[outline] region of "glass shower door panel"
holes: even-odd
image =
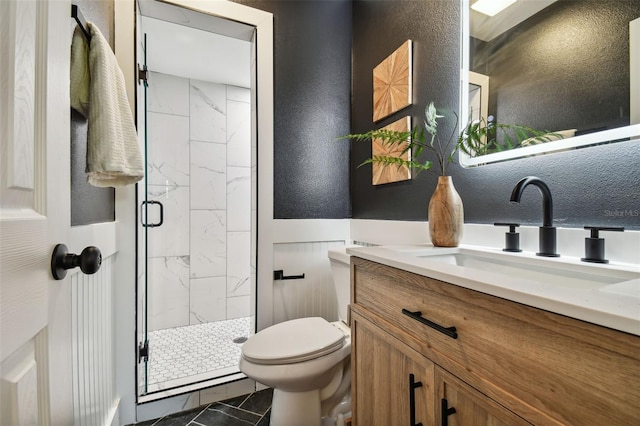
[[[148,306],[147,295],[148,275],[147,266],[147,229],[143,224],[148,223],[149,218],[145,208],[139,208],[136,213],[137,219],[136,234],[136,257],[137,261],[136,276],[136,297],[137,347],[137,396],[145,395],[148,391],[148,328],[146,311]],[[136,116],[139,142],[143,148],[145,163],[145,177],[136,186],[136,204],[143,207],[147,201],[147,173],[146,169],[147,159],[147,83],[138,81],[137,93]],[[136,62],[141,69],[146,68],[146,37],[136,32]],[[136,12],[137,28],[141,28],[140,13],[136,2]]]
[[[144,310],[146,335],[149,351],[146,373],[146,394],[151,394],[163,389],[177,387],[187,384],[181,373],[191,365],[180,367],[180,363],[189,363],[188,354],[198,352],[183,336],[192,322],[190,309],[192,282],[190,267],[193,221],[190,158],[195,155],[190,145],[189,92],[188,79],[150,70],[148,78],[146,113],[146,191],[139,201],[144,230],[146,283],[145,290],[146,309]],[[147,37],[147,60],[152,64],[154,38]]]

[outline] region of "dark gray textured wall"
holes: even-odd
[[[422,123],[425,106],[432,100],[437,107],[457,110],[459,102],[459,41],[458,32],[460,11],[456,1],[369,1],[354,1],[353,6],[353,40],[352,131],[358,133],[384,126],[406,115],[413,115],[413,124]],[[412,180],[398,183],[371,186],[371,166],[355,167],[371,155],[371,147],[369,142],[353,142],[351,155],[352,209],[354,218],[409,220],[426,220],[429,197],[437,181],[437,173],[424,172]],[[372,120],[372,69],[408,39],[413,40],[413,105],[375,124]]]
[[[629,125],[629,22],[640,16],[640,0],[585,0],[556,2],[531,18],[487,43],[480,42],[472,43],[471,56],[471,70],[490,76],[489,113],[500,122],[511,124],[521,124],[542,130],[578,129],[578,133],[585,133],[594,129],[611,128]]]
[[[71,116],[71,225],[73,226],[112,221],[115,220],[115,190],[111,188],[97,188],[88,183],[85,171],[86,163],[87,122],[84,117],[72,110]],[[97,25],[101,32],[113,47],[114,9],[113,0],[80,0],[74,1],[79,7],[85,19]],[[69,18],[71,23],[76,23],[73,19]]]
[[[343,218],[350,216],[349,182],[349,145],[345,142],[337,142],[336,138],[349,133],[351,46],[351,1],[319,1],[315,0],[293,1],[235,0],[236,2],[273,13],[274,17],[275,119],[274,142],[274,217],[278,219]]]
[[[450,165],[450,174],[464,202],[466,223],[487,223],[511,221],[535,225],[541,223],[541,197],[536,189],[526,189],[520,206],[509,205],[509,196],[515,183],[524,176],[533,175],[540,177],[549,185],[553,196],[555,221],[559,226],[580,227],[587,225],[625,226],[629,229],[640,229],[640,142],[625,142],[465,169],[455,164]],[[417,120],[422,121],[423,108],[431,99],[440,107],[458,108],[459,50],[459,4],[455,1],[427,0],[374,1],[355,1],[353,7],[353,70],[352,131],[361,132],[374,127],[371,119],[372,103],[372,68],[408,38],[414,40],[414,105],[407,110]],[[371,168],[367,166],[358,169],[354,167],[372,154],[368,143],[353,143],[352,147],[351,172],[353,217],[361,219],[427,220],[427,205],[436,183],[438,173],[426,172],[411,181],[372,187],[371,182]]]

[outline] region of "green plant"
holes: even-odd
[[[527,145],[532,145],[562,138],[559,134],[536,130],[526,126],[496,123],[491,116],[487,122],[483,119],[469,122],[456,140],[455,136],[458,124],[458,115],[453,111],[448,114],[456,119],[449,135],[445,142],[440,138],[438,132],[438,120],[447,117],[439,114],[432,101],[425,109],[424,127],[417,125],[410,131],[397,131],[386,129],[375,129],[364,133],[347,135],[340,138],[358,141],[366,141],[378,139],[382,145],[397,147],[405,144],[398,155],[375,155],[361,163],[358,167],[372,163],[378,163],[385,167],[389,166],[404,167],[415,171],[416,175],[423,171],[431,169],[433,162],[421,156],[429,152],[435,155],[442,176],[446,175],[447,165],[452,162],[456,152],[460,150],[473,157],[516,148]],[[407,152],[413,153],[408,159],[399,158]]]
[[[416,171],[416,175],[422,171],[429,170],[432,166],[432,162],[427,159],[421,159],[422,155],[428,152],[434,153],[442,175],[446,175],[447,164],[453,161],[453,156],[459,147],[455,139],[458,117],[454,111],[450,114],[456,117],[450,136],[445,141],[441,140],[438,134],[438,119],[446,117],[443,115],[439,115],[432,101],[425,109],[424,127],[416,126],[410,131],[403,132],[384,129],[378,129],[359,134],[350,134],[340,138],[361,141],[379,139],[381,144],[395,146],[406,144],[401,151],[401,155],[411,150],[412,154],[408,160],[395,156],[373,156],[361,163],[358,167],[372,163],[378,163],[384,166],[406,167]]]
[[[543,131],[539,131],[523,125],[513,125],[496,123],[490,115],[487,120],[482,119],[469,122],[465,129],[461,132],[458,138],[457,145],[460,150],[472,157],[489,154],[542,143],[563,138],[560,134]]]

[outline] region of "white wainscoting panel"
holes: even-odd
[[[76,272],[71,276],[72,294],[72,329],[73,377],[74,423],[80,425],[107,425],[111,423],[119,402],[115,392],[113,319],[114,317],[112,256],[103,259],[100,270],[91,276]]]
[[[322,317],[329,321],[337,321],[337,302],[335,288],[333,283],[328,253],[329,248],[345,245],[345,241],[323,241],[274,244],[274,270],[283,270],[285,276],[306,274],[304,279],[282,280],[274,280],[273,289],[273,312],[274,324],[288,320],[305,317],[318,316]]]

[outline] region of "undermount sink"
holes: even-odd
[[[555,259],[546,259],[517,254],[460,248],[424,251],[420,250],[402,250],[404,253],[430,261],[462,267],[468,270],[478,270],[505,275],[511,278],[518,278],[543,284],[561,287],[588,290],[597,289],[640,297],[640,271],[635,272],[627,268],[618,268],[607,265],[603,266]]]

